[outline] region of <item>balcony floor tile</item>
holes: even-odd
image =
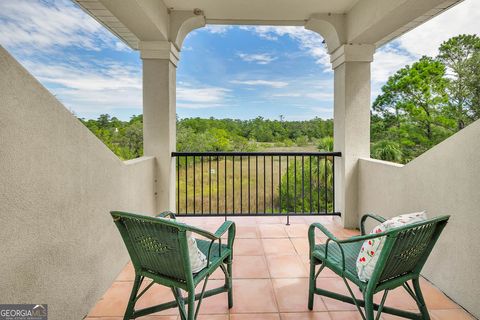
[[[323,297],[315,296],[314,312],[307,309],[309,261],[307,232],[309,223],[320,222],[338,237],[346,238],[358,234],[358,230],[350,230],[341,228],[339,217],[305,217],[295,216],[290,219],[291,224],[287,226],[285,217],[234,217],[237,227],[237,235],[234,248],[233,279],[234,308],[228,310],[226,293],[207,298],[203,301],[198,320],[301,320],[305,319],[318,320],[352,320],[361,319],[355,306]],[[87,320],[121,320],[132,288],[134,277],[133,265],[128,263],[111,286],[88,315]],[[421,285],[432,320],[445,320],[449,319],[468,320],[474,319],[431,283],[422,278]],[[174,299],[170,289],[155,285],[138,301],[138,307],[144,307]],[[342,279],[328,269],[324,269],[317,282],[317,286],[344,294],[349,294]],[[403,288],[391,291],[387,300],[387,305],[417,312],[415,303]],[[208,217],[178,218],[183,222],[214,231],[223,223],[224,218]],[[139,319],[146,320],[179,320],[178,309],[171,309]],[[211,288],[224,284],[224,273],[218,270],[211,277],[206,287]],[[317,242],[325,242],[325,237],[318,231],[316,235]],[[384,314],[380,318],[387,320],[400,318]],[[353,286],[354,293],[360,298],[361,293]],[[379,302],[380,296],[376,295],[375,300]]]

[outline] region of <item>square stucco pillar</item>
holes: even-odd
[[[334,71],[334,150],[342,152],[342,157],[336,162],[335,171],[335,206],[337,211],[341,212],[343,225],[350,228],[358,227],[359,214],[358,209],[358,158],[370,157],[370,116],[371,76],[370,65],[373,60],[374,45],[343,45],[331,54],[331,60]]]
[[[171,155],[176,145],[176,70],[179,54],[173,45],[166,41],[157,41],[153,42],[140,42],[141,57],[143,62],[143,127],[144,155],[156,157],[156,175],[155,179],[156,187],[156,211],[160,212],[168,210],[175,211],[175,163]]]

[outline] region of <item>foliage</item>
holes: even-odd
[[[188,119],[177,120],[177,150],[184,152],[231,151],[242,151],[246,152],[259,150],[261,142],[267,148],[273,145],[285,147],[297,146],[306,146],[311,139],[316,139],[333,134],[333,121],[316,118],[308,121],[287,121],[267,120],[259,117],[251,120],[186,118]],[[79,119],[84,124],[119,157],[124,160],[136,158],[143,155],[143,119],[141,115],[132,117],[130,121],[123,121],[104,113],[95,120]]]
[[[317,148],[318,146],[319,151],[324,152],[333,152],[334,146],[334,141],[332,136],[328,136],[320,139]]]
[[[428,57],[423,57],[418,61],[401,69],[388,79],[387,83],[382,88],[382,92],[373,103],[373,109],[377,116],[371,120],[383,122],[372,126],[372,129],[383,128],[380,137],[376,132],[371,135],[380,140],[387,140],[394,141],[399,144],[405,160],[414,158],[449,136],[454,132],[454,121],[446,115],[445,109],[448,99],[446,89],[448,82],[445,76],[445,66],[440,62]]]
[[[371,125],[371,157],[403,163],[411,160],[480,117],[480,38],[475,35],[459,35],[442,43],[437,57],[423,57],[414,63],[399,70],[390,77],[372,106]],[[317,118],[306,121],[285,121],[281,115],[279,120],[271,120],[260,117],[248,120],[207,118],[209,119],[191,118],[177,120],[177,150],[194,152],[211,151],[254,151],[260,148],[304,146],[315,143],[320,151],[333,151],[333,121]],[[132,159],[143,155],[143,119],[141,115],[132,117],[129,121],[121,121],[104,113],[96,120],[79,119],[121,159]]]
[[[371,152],[372,157],[377,159],[394,162],[401,162],[402,158],[402,152],[399,147],[398,143],[392,141],[386,140],[381,140],[373,144]]]
[[[447,91],[449,96],[449,101],[448,101],[450,116],[456,120],[458,129],[461,129],[474,120],[479,118],[480,114],[479,100],[480,86],[478,71],[479,71],[480,45],[480,38],[475,35],[459,35],[446,41],[441,44],[437,58],[441,62],[446,66],[448,71],[450,80],[447,87]]]
[[[371,122],[372,157],[392,161],[405,163],[411,160],[480,117],[480,38],[475,35],[459,35],[448,40],[441,44],[438,55],[435,59],[430,57],[423,57],[418,61],[397,71],[382,88],[382,92],[373,103],[373,112]]]
[[[331,159],[324,159],[313,157],[305,157],[303,161],[304,167],[302,172],[302,161],[301,157],[297,157],[296,161],[291,157],[287,172],[284,173],[281,180],[281,201],[282,207],[285,212],[324,212],[325,210],[329,212],[333,209],[332,194],[333,179]],[[328,188],[326,195],[325,188]],[[302,179],[304,184],[302,189]]]
[[[136,158],[143,155],[143,119],[142,115],[134,116],[128,121],[121,121],[118,119],[107,114],[101,114],[97,120],[92,120],[78,119],[94,134],[113,152],[120,158],[124,160]]]
[[[308,137],[306,136],[300,136],[298,137],[297,137],[295,141],[297,146],[302,147],[307,146],[309,142]]]

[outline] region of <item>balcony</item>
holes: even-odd
[[[340,237],[355,235],[360,215],[370,212],[392,217],[402,213],[426,210],[433,216],[447,214],[452,217],[423,271],[423,286],[433,319],[473,319],[463,309],[480,318],[480,254],[479,138],[480,121],[476,121],[404,166],[370,159],[371,63],[377,48],[456,4],[460,0],[402,0],[282,1],[256,0],[245,6],[240,0],[220,1],[139,0],[135,1],[74,0],[87,12],[140,54],[143,68],[143,135],[144,157],[122,162],[79,122],[69,111],[1,46],[0,53],[0,238],[2,256],[0,260],[0,303],[48,303],[52,320],[79,319],[121,319],[131,285],[132,271],[128,263],[128,255],[108,212],[114,210],[153,214],[168,210],[177,211],[185,222],[212,230],[224,219],[233,219],[238,225],[234,262],[234,309],[227,311],[225,297],[207,298],[201,312],[204,319],[358,319],[352,307],[319,298],[316,312],[307,312],[307,252],[306,229],[311,222],[322,222]],[[305,27],[323,36],[327,53],[333,70],[334,154],[176,154],[176,71],[184,38],[195,29],[207,24],[246,24]],[[404,293],[396,292],[389,303],[409,310],[414,305]],[[320,280],[324,286],[344,290],[336,277],[326,272]],[[166,292],[160,287],[144,298],[146,304],[167,298]],[[149,319],[177,319],[176,310]]]
[[[233,277],[234,307],[228,310],[226,293],[205,299],[201,306],[199,319],[217,320],[303,319],[337,320],[342,319],[361,319],[355,306],[320,296],[316,297],[314,312],[309,312],[307,308],[308,282],[308,239],[306,238],[308,227],[311,222],[321,222],[338,237],[345,238],[359,234],[357,230],[343,228],[337,217],[295,216],[290,217],[290,225],[286,225],[286,217],[269,216],[271,217],[228,217],[237,224],[237,237],[234,247]],[[127,264],[110,287],[87,316],[86,320],[100,320],[121,319],[133,285],[134,273],[131,264]],[[421,284],[432,320],[472,320],[475,319],[451,300],[440,290],[424,278]],[[156,285],[141,298],[137,305],[141,308],[173,300],[170,289]],[[403,288],[398,288],[389,294],[386,304],[407,310],[417,310],[415,302]],[[325,288],[344,294],[349,294],[342,279],[326,269],[317,283]],[[223,222],[224,217],[182,217],[181,221],[213,231]],[[154,320],[175,320],[179,318],[177,309],[170,309],[145,318]],[[223,284],[223,273],[215,272],[208,283],[213,287]],[[393,316],[382,315],[382,319],[401,319]],[[326,238],[318,237],[317,242],[324,242]],[[381,292],[377,298],[377,303],[381,298]],[[361,293],[357,291],[359,298]]]

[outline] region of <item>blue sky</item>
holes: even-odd
[[[208,26],[190,33],[184,43],[177,72],[177,112],[180,117],[252,118],[260,116],[277,120],[281,114],[288,120],[301,120],[315,117],[328,118],[333,117],[333,76],[327,55],[320,36],[301,27],[237,26]],[[141,83],[141,62],[138,52],[131,50],[108,31],[68,0],[43,1],[39,0],[19,0],[15,1],[0,1],[0,43],[18,60],[68,108],[80,117],[95,118],[104,112],[125,120],[136,114],[140,114],[142,102]],[[439,44],[450,37],[463,33],[480,33],[480,0],[467,0],[447,12],[433,19],[391,43],[377,50],[372,68],[372,100],[380,91],[381,85],[397,70],[424,55],[434,56]]]

